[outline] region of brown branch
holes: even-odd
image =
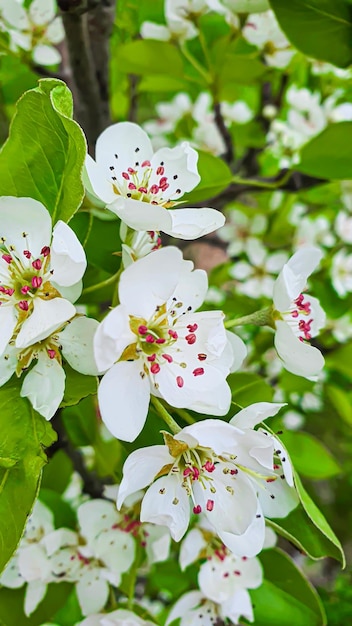
[[[229,164],[233,163],[234,155],[234,149],[231,134],[225,123],[224,119],[221,112],[221,103],[214,103],[214,120],[217,127],[224,141],[226,148],[226,152],[222,156],[225,161]]]

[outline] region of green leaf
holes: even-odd
[[[116,64],[127,73],[155,75],[163,75],[184,78],[183,58],[175,46],[170,43],[166,42],[151,40],[136,40],[120,46],[116,54]],[[160,78],[161,83],[163,78]]]
[[[332,477],[340,473],[341,469],[330,452],[325,447],[322,443],[311,434],[303,432],[286,431],[279,437],[286,447],[290,455],[292,462],[299,473],[308,478],[316,480],[320,480]]]
[[[326,385],[326,394],[328,399],[340,417],[350,426],[352,425],[352,404],[350,394],[348,394],[337,386],[330,385]]]
[[[232,391],[232,398],[235,403],[242,407],[245,407],[256,402],[268,402],[272,401],[273,395],[273,389],[265,380],[258,375],[253,373],[249,373],[235,373],[230,375],[227,379]]]
[[[46,462],[46,457],[43,451],[43,445],[50,445],[55,439],[55,434],[50,425],[39,415],[32,408],[27,399],[19,397],[20,387],[17,380],[4,386],[0,390],[0,456],[6,461],[0,469],[0,573],[14,552],[19,542],[28,516],[33,506],[39,487],[42,468]]]
[[[198,186],[191,192],[183,196],[182,200],[188,204],[201,201],[210,198],[215,195],[226,189],[231,182],[233,177],[231,171],[225,162],[209,153],[200,151],[198,151],[199,155],[198,166],[198,170],[201,180]]]
[[[79,403],[81,399],[86,397],[89,395],[94,395],[97,391],[98,379],[94,376],[85,375],[78,372],[66,364],[64,368],[66,376],[65,390],[64,397],[60,406],[65,407],[75,405]]]
[[[73,510],[70,506],[57,492],[50,489],[43,489],[41,486],[39,498],[53,513],[54,517],[54,522],[55,528],[70,528],[74,530],[76,529],[77,521],[76,516]]]
[[[255,625],[260,626],[301,626],[325,626],[326,618],[322,604],[316,592],[309,582],[286,554],[278,549],[274,549],[261,552],[260,557],[264,571],[265,582],[257,589],[249,591],[254,605]]]
[[[349,343],[328,354],[326,361],[326,364],[328,368],[335,370],[343,374],[352,381],[352,343]]]
[[[53,583],[48,586],[46,594],[43,600],[35,611],[30,617],[26,617],[23,610],[24,604],[25,587],[18,589],[14,589],[0,588],[0,622],[1,626],[41,626],[44,622],[48,622],[65,603],[72,589],[72,584],[65,582]]]
[[[41,488],[50,489],[60,494],[64,492],[68,485],[71,479],[73,471],[73,464],[71,460],[63,450],[59,450],[50,458],[50,462],[44,467]]]
[[[26,92],[17,103],[17,110],[11,124],[10,134],[0,153],[0,195],[6,195],[31,197],[43,203],[51,214],[54,223],[60,219],[68,222],[80,205],[84,196],[84,190],[81,178],[81,174],[86,153],[86,142],[82,131],[78,124],[72,120],[72,94],[62,81],[51,79],[39,80],[39,87]]]
[[[304,146],[301,151],[299,164],[294,168],[306,174],[320,178],[335,179],[352,179],[352,122],[339,122],[329,126]]]
[[[307,55],[333,64],[341,67],[345,67],[352,63],[352,13],[351,9],[344,0],[269,0],[281,27],[291,42],[302,52]]]

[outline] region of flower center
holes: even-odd
[[[170,201],[167,192],[170,186],[169,177],[165,175],[165,168],[163,160],[156,168],[153,168],[150,161],[146,160],[141,163],[137,160],[134,164],[121,173],[117,172],[113,164],[109,166],[111,182],[115,193],[124,197],[169,208],[175,205],[175,202]],[[178,195],[182,194],[182,190],[178,188],[174,193]],[[173,181],[177,181],[178,175],[172,175]],[[135,148],[137,154],[140,148]],[[114,154],[117,160],[118,155]]]
[[[305,300],[305,296],[301,293],[293,302],[289,310],[285,312],[281,313],[281,317],[288,323],[296,336],[302,341],[309,341],[312,337],[312,329],[311,327],[314,320],[312,316],[311,302],[309,300]]]

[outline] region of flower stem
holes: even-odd
[[[183,409],[182,409],[176,408],[178,409],[174,409],[177,414],[187,423],[190,425],[191,425],[197,422],[196,421],[188,412]]]
[[[266,326],[274,327],[273,319],[272,314],[273,311],[272,306],[264,309],[257,311],[251,314],[230,320],[226,320],[224,324],[226,328],[232,328],[236,326],[241,326],[246,324],[250,324],[258,326]]]
[[[206,82],[207,84],[211,84],[212,80],[210,75],[206,70],[190,52],[187,47],[184,43],[180,48],[181,51],[184,56],[194,68],[202,77]]]
[[[158,414],[164,421],[171,430],[174,435],[181,431],[180,427],[168,412],[164,406],[156,396],[151,396],[151,401],[155,409]]]
[[[82,294],[83,295],[94,292],[95,291],[111,285],[115,283],[118,279],[120,274],[120,269],[119,271],[110,277],[105,280],[98,283],[94,285],[92,285],[83,289]]]
[[[262,180],[249,179],[243,178],[239,176],[235,176],[232,178],[232,182],[238,184],[244,184],[250,186],[267,189],[272,189],[274,190],[284,185],[290,178],[292,174],[292,170],[288,170],[282,177],[277,180],[273,182]]]

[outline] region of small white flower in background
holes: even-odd
[[[141,34],[144,39],[153,39],[167,41],[174,39],[178,40],[182,42],[192,39],[197,36],[198,30],[195,24],[195,20],[208,11],[208,4],[206,0],[165,0],[164,10],[165,14],[166,25],[157,24],[152,22],[144,22],[141,26]]]
[[[99,372],[95,362],[93,351],[93,339],[99,323],[93,319],[81,316],[77,316],[72,320],[60,325],[58,329],[46,337],[32,343],[22,342],[21,347],[16,347],[16,342],[11,340],[0,357],[0,386],[6,383],[16,371],[18,377],[25,371],[25,376],[20,395],[29,399],[34,409],[48,420],[54,415],[60,404],[64,395],[66,377],[62,364],[62,356],[72,368],[84,374],[96,376]],[[31,369],[27,371],[35,359],[37,361]],[[42,385],[45,378],[46,384]],[[37,311],[42,309],[37,307]],[[47,308],[43,314],[45,316]]]
[[[183,260],[181,252],[177,248],[169,246],[155,251],[131,265],[122,273],[119,285],[119,295],[120,305],[110,311],[99,327],[94,340],[95,358],[100,371],[107,371],[100,384],[98,392],[99,405],[103,421],[115,437],[127,441],[133,441],[143,428],[146,418],[151,394],[166,400],[170,405],[215,415],[225,415],[230,406],[231,394],[226,378],[231,371],[239,368],[246,354],[245,346],[237,336],[225,331],[222,311],[195,312],[204,300],[207,290],[207,276],[203,270],[193,270],[193,262]]]
[[[132,612],[124,609],[119,609],[109,613],[94,615],[88,617],[76,626],[155,626],[155,623],[150,621],[146,621]]]
[[[12,337],[16,333],[15,344],[16,348],[23,348],[48,336],[62,324],[75,315],[76,311],[72,303],[79,297],[81,290],[81,280],[86,268],[86,258],[83,248],[72,229],[62,221],[57,222],[52,232],[51,218],[45,207],[39,202],[31,198],[1,197],[0,202],[0,354],[1,356]]]
[[[352,321],[349,313],[347,313],[341,317],[334,319],[330,319],[328,324],[331,329],[332,334],[337,341],[343,343],[352,337]]]
[[[286,412],[282,417],[282,421],[285,428],[289,430],[298,430],[302,428],[305,422],[305,418],[303,414],[293,410],[291,410]]]
[[[182,92],[176,95],[170,102],[160,102],[156,104],[155,108],[158,116],[157,119],[144,122],[143,126],[144,130],[148,133],[154,143],[156,137],[173,132],[178,122],[187,114],[191,115],[193,106],[190,96],[186,93]]]
[[[161,239],[157,231],[134,231],[130,229],[121,221],[120,231],[120,235],[122,243],[122,259],[123,267],[126,268],[139,259],[160,248],[161,246]]]
[[[16,49],[17,46],[27,51],[31,51],[34,62],[40,65],[54,65],[60,63],[61,59],[61,53],[51,44],[57,44],[63,41],[65,34],[61,18],[56,16],[56,4],[54,0],[33,0],[28,10],[23,7],[21,2],[17,2],[13,0],[2,0],[0,7],[0,17],[2,17],[10,35],[12,47]]]
[[[276,414],[282,405],[266,403],[259,403],[246,408],[233,418],[230,424],[214,419],[205,420],[187,427],[174,436],[164,433],[165,445],[158,445],[134,451],[125,462],[117,503],[119,509],[130,494],[151,484],[142,501],[140,520],[168,526],[174,540],[179,541],[184,535],[189,525],[191,506],[195,515],[204,514],[213,531],[218,534],[223,543],[236,555],[252,557],[259,553],[265,542],[265,526],[264,515],[275,517],[284,517],[299,503],[293,485],[292,471],[288,455],[279,442],[267,432],[254,431],[253,426],[270,416]]]
[[[348,254],[347,250],[343,248],[336,253],[333,257],[330,271],[331,275],[332,284],[338,295],[342,298],[346,297],[348,293],[352,292],[352,254]]]
[[[291,46],[289,42],[279,26],[273,11],[270,10],[263,13],[256,13],[249,16],[242,32],[243,37],[250,43],[263,50],[264,57],[268,65],[279,68],[283,68],[287,66],[296,52]]]
[[[86,169],[94,193],[107,204],[107,208],[112,211],[131,228],[141,231],[162,231],[170,235],[186,239],[195,239],[215,230],[224,224],[224,217],[220,212],[210,208],[199,208],[171,209],[178,204],[184,193],[192,190],[201,181],[197,169],[198,154],[185,142],[174,148],[162,148],[153,154],[151,142],[144,130],[137,125],[129,122],[122,122],[109,127],[99,136],[96,146],[96,162],[88,155],[86,161]]]
[[[228,125],[234,122],[238,124],[246,124],[252,120],[254,116],[254,112],[250,108],[245,101],[239,100],[231,104],[227,102],[221,103],[221,111],[225,120]]]
[[[352,216],[343,211],[340,211],[337,216],[335,222],[335,228],[336,232],[341,239],[346,243],[352,244]]]
[[[323,256],[320,249],[312,247],[306,247],[298,250],[283,267],[275,283],[273,293],[275,326],[276,330],[274,342],[279,356],[287,370],[297,375],[311,378],[319,374],[324,365],[324,359],[320,351],[309,344],[309,340],[317,335],[319,331],[325,324],[325,314],[316,298],[302,293],[306,285],[307,279],[318,265]]]
[[[267,250],[260,240],[250,236],[247,241],[246,246],[246,251],[249,261],[237,261],[230,267],[229,272],[230,276],[239,281],[236,285],[236,290],[252,298],[257,298],[261,296],[271,297],[275,280],[272,274],[277,274],[285,261],[287,260],[287,253],[282,251],[269,254]]]
[[[294,238],[294,248],[296,249],[306,245],[315,246],[322,246],[329,247],[333,246],[336,240],[335,236],[331,231],[331,224],[329,219],[323,216],[319,216],[313,220],[307,216],[300,219],[297,224],[296,232]],[[351,227],[351,242],[352,240],[352,225]],[[351,219],[351,225],[352,223],[352,217]]]
[[[256,237],[264,233],[267,226],[267,218],[262,214],[257,213],[250,216],[238,209],[230,209],[227,214],[227,223],[218,232],[218,236],[224,241],[229,243],[227,251],[230,256],[236,256],[243,252],[246,252],[249,242],[252,241],[249,247],[250,250],[252,246],[257,246],[258,239]]]

